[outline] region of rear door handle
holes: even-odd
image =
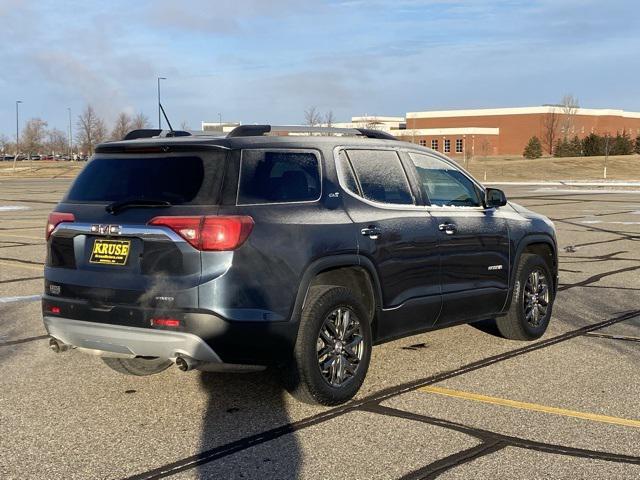
[[[457,228],[455,224],[451,223],[443,223],[439,225],[439,230],[444,232],[448,235],[452,235],[456,233]]]
[[[361,234],[370,238],[374,240],[378,239],[381,234],[381,230],[378,227],[374,226],[369,226],[361,229]]]

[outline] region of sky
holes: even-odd
[[[564,94],[574,94],[582,107],[640,110],[640,6],[634,0],[493,0],[333,0],[319,1],[287,0],[156,0],[152,1],[92,0],[0,0],[0,134],[15,135],[15,100],[21,100],[21,122],[36,116],[65,131],[70,107],[74,119],[88,103],[110,124],[119,112],[144,113],[157,124],[157,77],[162,76],[162,102],[175,129],[183,123],[196,130],[202,121],[236,121],[247,123],[302,124],[306,107],[315,106],[322,112],[332,111],[335,121],[346,121],[357,115],[403,116],[406,112],[440,109],[528,106],[559,102]]]

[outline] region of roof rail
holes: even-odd
[[[227,138],[241,137],[262,136],[272,133],[307,133],[330,134],[338,134],[348,136],[362,136],[369,138],[393,140],[397,140],[397,138],[385,132],[371,129],[345,128],[308,126],[283,126],[261,125],[243,125],[237,127],[227,134]]]

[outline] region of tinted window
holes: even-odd
[[[168,157],[98,157],[90,161],[74,182],[67,196],[67,201],[89,201],[110,202],[129,199],[145,199],[167,201],[173,204],[208,204],[216,202],[225,163],[224,159],[226,154],[220,153],[200,157],[190,156]]]
[[[432,205],[447,206],[481,206],[479,195],[474,183],[460,171],[442,160],[424,154],[410,153],[410,156],[415,166],[424,191]]]
[[[358,150],[348,150],[348,157],[353,167],[363,195],[366,199],[382,203],[399,204],[413,204],[413,198],[411,194],[407,178],[396,152],[390,151]]]
[[[256,150],[243,150],[242,155],[239,190],[237,204],[273,203],[311,201],[319,199],[320,193],[320,176],[318,159],[315,154],[308,152],[280,152]]]

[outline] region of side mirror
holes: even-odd
[[[505,195],[503,191],[499,189],[491,188],[487,188],[485,191],[485,198],[484,202],[486,208],[500,207],[507,204],[507,200]]]

